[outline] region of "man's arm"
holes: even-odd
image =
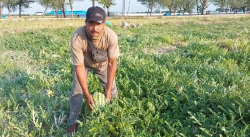
[[[107,100],[108,98],[110,102],[111,98],[111,91],[113,83],[115,78],[117,67],[117,58],[108,58],[108,62],[107,77],[107,84],[105,89],[105,93]]]
[[[80,64],[82,65],[76,65],[75,68],[76,74],[80,85],[83,91],[83,93],[85,97],[87,105],[90,110],[92,110],[92,108],[93,107],[89,106],[94,104],[92,97],[93,96],[89,93],[87,83],[87,78],[84,64]]]
[[[87,78],[85,73],[86,71],[85,72],[85,68],[84,64],[80,65],[76,65],[75,68],[76,74],[80,85],[81,85],[83,92],[84,96],[87,97],[89,96],[89,93],[87,85]]]

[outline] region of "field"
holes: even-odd
[[[143,137],[174,136],[235,136],[246,137],[250,135],[250,27],[250,16],[239,16],[177,17],[147,19],[126,19],[132,23],[141,23],[142,27],[125,29],[120,27],[122,19],[108,19],[113,24],[111,28],[118,34],[121,55],[118,60],[118,68],[116,78],[117,85],[119,92],[119,98],[109,105],[90,113],[84,105],[79,121],[79,131],[72,136],[139,136]],[[65,131],[68,127],[69,99],[73,82],[70,43],[70,39],[74,31],[83,24],[85,20],[75,19],[62,20],[50,19],[41,20],[37,19],[5,20],[0,22],[0,135],[4,137],[28,136],[32,137],[45,136],[67,136]],[[88,78],[89,89],[91,93],[102,90],[97,77],[91,73]]]

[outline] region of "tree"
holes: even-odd
[[[85,1],[83,0],[68,0],[68,3],[65,3],[70,6],[71,12],[71,16],[73,19],[73,3],[76,1]]]
[[[73,1],[75,0],[69,0],[69,3],[71,11],[71,18],[73,18]]]
[[[166,0],[157,0],[157,4],[162,8],[165,8],[166,6]]]
[[[184,16],[184,13],[186,9],[185,10],[186,4],[186,0],[176,0],[176,4],[175,2],[177,8],[179,9],[179,13],[183,12],[182,13]]]
[[[54,9],[56,13],[56,17],[58,18],[59,17],[58,12],[59,7],[58,9],[59,6],[57,5],[59,5],[57,0],[52,0],[50,3],[52,8]]]
[[[226,13],[228,13],[229,7],[229,2],[228,1],[230,0],[225,0],[225,9]]]
[[[104,8],[107,8],[108,16],[110,16],[110,13],[109,9],[111,5],[115,5],[115,4],[114,0],[99,0],[98,2],[102,5],[103,5]]]
[[[47,9],[51,4],[51,0],[39,0],[39,2],[38,0],[39,4],[43,6],[44,8],[45,6],[45,9],[42,16],[43,18],[45,14],[47,10]]]
[[[242,0],[241,7],[244,13],[246,12],[246,8],[250,8],[250,0]]]
[[[92,6],[94,7],[95,6],[95,2],[98,2],[100,0],[91,0],[92,2]]]
[[[17,3],[14,3],[18,5],[19,11],[19,17],[21,17],[21,13],[23,8],[29,8],[31,3],[35,2],[31,0],[18,0]]]
[[[65,0],[44,0],[45,4],[46,5],[47,5],[51,8],[55,10],[57,19],[59,17],[58,10],[61,10],[61,13],[63,17],[66,17],[65,8],[66,5]]]
[[[186,0],[185,11],[185,12],[189,12],[187,13],[191,14],[195,6],[195,0]]]
[[[64,18],[66,18],[65,7],[65,0],[58,0],[58,6],[60,10],[61,8],[61,13],[62,13]]]
[[[146,6],[147,8],[148,6],[148,13],[150,8],[150,16],[151,16],[153,8],[154,7],[157,5],[157,0],[138,0],[136,1],[141,2],[141,4]]]
[[[245,0],[245,6],[248,8],[250,8],[250,0]]]
[[[174,0],[168,0],[167,2],[167,6],[169,10],[171,16],[172,10],[174,7]]]
[[[201,9],[201,15],[203,15],[205,10],[209,5],[209,0],[200,0],[201,7],[200,11]]]
[[[173,3],[173,7],[172,8],[174,11],[174,16],[178,7],[177,6],[177,0],[174,0]]]
[[[73,19],[73,3],[76,1],[85,1],[83,0],[68,0],[68,3],[66,3],[70,6],[71,12],[71,16]]]
[[[166,8],[167,7],[166,4],[166,0],[157,0],[157,4],[159,5],[159,9],[162,8]],[[161,14],[161,11],[160,12]]]
[[[237,9],[239,9],[241,4],[241,0],[228,0],[228,4],[230,7],[230,14],[232,10],[233,11],[235,12],[233,13],[237,13]]]
[[[176,2],[176,0],[157,0],[158,4],[160,4],[162,8],[163,8],[167,7],[169,10],[170,14],[170,16],[173,10],[177,9],[177,5],[178,6]]]
[[[224,9],[225,9],[226,5],[226,0],[213,0],[214,5],[219,7],[220,8],[219,13]]]
[[[156,4],[159,12],[161,13],[161,8],[165,8],[164,5],[164,1],[166,0],[157,0]]]
[[[0,0],[0,18],[2,18],[2,1]]]
[[[18,5],[17,4],[18,0],[2,0],[3,2],[3,7],[7,9],[8,11],[8,16],[10,16],[10,12],[14,12],[18,9]]]

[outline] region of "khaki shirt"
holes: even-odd
[[[101,71],[105,69],[107,66],[108,61],[102,62],[100,62],[101,64],[94,62],[93,60],[87,51],[88,46],[87,44],[87,40],[86,27],[84,26],[76,30],[71,39],[71,45],[72,57],[73,65],[79,65],[84,64],[92,68],[94,68]],[[119,51],[118,41],[118,37],[116,33],[114,31],[107,27],[106,26],[104,32],[99,41],[94,43],[95,47],[99,48],[97,49],[108,50],[108,58],[118,58],[120,54]]]

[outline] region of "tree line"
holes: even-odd
[[[173,13],[179,12],[180,13],[184,13],[186,12],[190,14],[192,13],[194,9],[199,14],[203,15],[206,9],[210,4],[214,4],[215,6],[219,7],[219,12],[234,12],[240,9],[245,13],[246,8],[250,8],[250,0],[136,0],[139,2],[143,5],[144,5],[148,8],[148,12],[150,12],[150,16],[152,13],[154,8],[166,8],[168,9],[170,14]],[[56,16],[59,17],[58,11],[61,11],[63,17],[67,17],[65,13],[66,9],[70,9],[71,11],[71,17],[73,17],[73,3],[77,1],[85,1],[83,0],[0,0],[0,19],[2,16],[2,9],[5,8],[8,10],[8,14],[9,16],[11,12],[19,11],[19,17],[23,16],[22,15],[22,11],[27,8],[29,8],[31,3],[37,3],[43,6],[45,10],[44,9],[43,17],[48,9],[52,9],[56,12]],[[97,2],[107,9],[108,13],[108,17],[110,14],[109,10],[110,6],[115,5],[115,0],[87,0],[92,2],[92,6],[95,6],[96,1]]]
[[[225,13],[232,12],[237,12],[237,10],[242,10],[245,14],[246,8],[250,8],[250,0],[136,0],[139,2],[144,5],[148,8],[148,12],[150,9],[150,15],[151,15],[153,8],[168,8],[170,14],[173,13],[177,12],[182,13],[186,13],[184,12],[191,14],[194,9],[197,13],[202,15],[205,14],[205,11],[207,7],[211,4],[215,5],[215,6],[219,7],[218,11],[221,12],[227,12]]]
[[[61,11],[63,17],[66,17],[66,12],[65,14],[66,9],[70,9],[71,11],[71,17],[73,17],[73,3],[77,1],[85,1],[83,0],[0,0],[1,5],[0,6],[0,19],[2,16],[2,9],[5,8],[8,10],[9,17],[11,12],[19,11],[19,17],[23,16],[22,15],[22,11],[27,8],[30,8],[30,4],[35,3],[39,4],[45,8],[43,15],[44,16],[47,11],[47,9],[52,9],[56,12],[56,16],[59,17],[59,16],[58,12]],[[96,1],[97,2],[100,4],[105,8],[107,8],[108,12],[108,14],[110,14],[109,9],[111,5],[115,5],[115,0],[90,0],[88,1],[92,1],[92,6],[95,6]]]

